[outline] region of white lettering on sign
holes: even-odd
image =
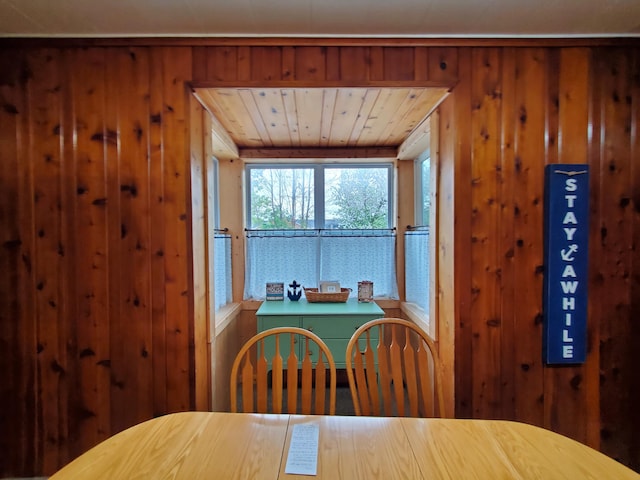
[[[563,310],[575,310],[575,298],[571,297],[563,297],[562,302],[562,306]]]
[[[569,278],[576,278],[577,276],[574,268],[571,264],[575,259],[575,255],[578,251],[578,245],[574,243],[568,245],[560,251],[560,255],[563,262],[567,262],[564,268],[560,285],[565,296],[562,299],[562,308],[565,312],[565,327],[572,327],[572,311],[576,309],[575,298],[568,295],[575,295],[579,284],[578,280],[565,280]],[[578,221],[574,212],[570,210],[575,207],[578,194],[565,194],[567,211],[562,222],[565,227],[563,228],[567,242],[573,242],[575,233],[577,232]],[[562,356],[566,359],[572,359],[574,354],[573,345],[573,339],[569,328],[564,328],[562,335]],[[565,181],[565,192],[577,192],[578,188],[577,180],[570,178]],[[572,227],[566,225],[576,225]]]
[[[561,281],[562,288],[564,293],[567,294],[575,294],[579,281],[572,281],[571,282],[565,281]]]
[[[567,212],[564,219],[563,220],[563,225],[572,224],[578,225],[577,219],[574,213],[570,211],[568,212]]]
[[[568,191],[576,191],[577,189],[577,180],[575,179],[567,179],[565,183],[565,190]]]
[[[570,313],[566,313],[565,316],[565,326],[571,326],[572,322],[572,314]]]

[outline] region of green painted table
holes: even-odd
[[[345,353],[347,344],[355,330],[368,321],[384,317],[384,312],[376,303],[361,303],[354,299],[350,299],[346,302],[338,303],[310,303],[303,299],[296,301],[286,300],[280,301],[264,301],[257,312],[257,329],[258,333],[273,327],[290,326],[305,328],[313,332],[323,340],[331,351],[337,368],[345,368]],[[265,343],[265,353],[269,359],[274,353],[274,343]],[[280,352],[284,359],[289,355],[288,346]],[[317,360],[317,352],[312,352],[312,361]],[[301,352],[297,352],[298,358],[302,358]]]

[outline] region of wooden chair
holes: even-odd
[[[296,327],[277,327],[259,333],[246,342],[235,358],[231,373],[231,412],[238,412],[238,380],[242,381],[241,400],[241,411],[248,413],[283,413],[284,368],[286,372],[286,412],[292,414],[326,414],[327,376],[329,370],[328,414],[334,415],[336,402],[336,369],[334,360],[329,349],[320,337],[310,331]],[[304,342],[299,350],[302,354],[300,373],[297,352],[300,340]],[[271,402],[268,397],[269,387],[269,361],[271,368]],[[298,388],[300,384],[300,410],[298,413]],[[274,354],[268,360],[266,351]],[[252,361],[256,361],[255,369]]]
[[[346,366],[349,385],[356,415],[430,417],[443,415],[443,396],[441,380],[441,368],[434,342],[414,323],[398,318],[382,318],[365,323],[355,331],[346,347]],[[376,357],[378,364],[376,369]]]

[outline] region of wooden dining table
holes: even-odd
[[[639,479],[640,475],[596,450],[563,436],[536,426],[508,421],[484,420],[396,418],[341,416],[317,416],[196,412],[185,412],[166,415],[129,428],[104,441],[74,460],[52,476],[49,480],[86,479],[189,479],[256,479],[315,478],[311,476],[286,474],[285,467],[296,425],[317,425],[317,471],[315,479],[403,479],[599,479]]]

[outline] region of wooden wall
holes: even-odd
[[[634,468],[640,468],[639,399],[632,348],[638,344],[638,256],[636,249],[640,203],[637,160],[640,92],[640,50],[636,47],[416,47],[400,42],[395,46],[257,45],[239,42],[237,46],[150,46],[27,48],[0,46],[0,370],[4,375],[0,393],[0,474],[47,474],[102,439],[134,423],[165,412],[197,408],[195,331],[203,331],[196,299],[204,273],[194,279],[189,241],[202,228],[191,224],[207,214],[201,206],[191,211],[193,189],[205,191],[197,165],[190,163],[189,106],[184,83],[286,85],[408,83],[456,86],[439,111],[441,180],[440,213],[449,216],[437,235],[448,242],[440,275],[456,288],[440,293],[440,313],[455,333],[456,416],[515,419],[545,426],[600,448]],[[584,367],[545,368],[541,363],[542,185],[545,163],[585,161],[592,165],[589,354]]]
[[[639,470],[640,466],[638,392],[634,365],[639,361],[633,350],[640,340],[638,324],[638,230],[640,226],[640,177],[637,169],[640,119],[640,50],[593,48],[472,48],[459,51],[460,82],[441,108],[441,141],[446,152],[440,161],[455,168],[454,195],[455,201],[455,283],[456,415],[461,417],[514,419],[543,426],[593,446]],[[588,163],[591,168],[591,189],[588,354],[586,364],[576,367],[545,367],[541,362],[543,254],[542,233],[543,207],[543,167],[549,163]]]
[[[191,76],[191,48],[101,48],[95,49],[60,49],[0,50],[0,233],[2,237],[0,263],[0,411],[0,474],[49,474],[96,443],[129,426],[159,414],[193,408],[193,360],[189,306],[187,228],[187,151],[188,107],[183,81]]]

